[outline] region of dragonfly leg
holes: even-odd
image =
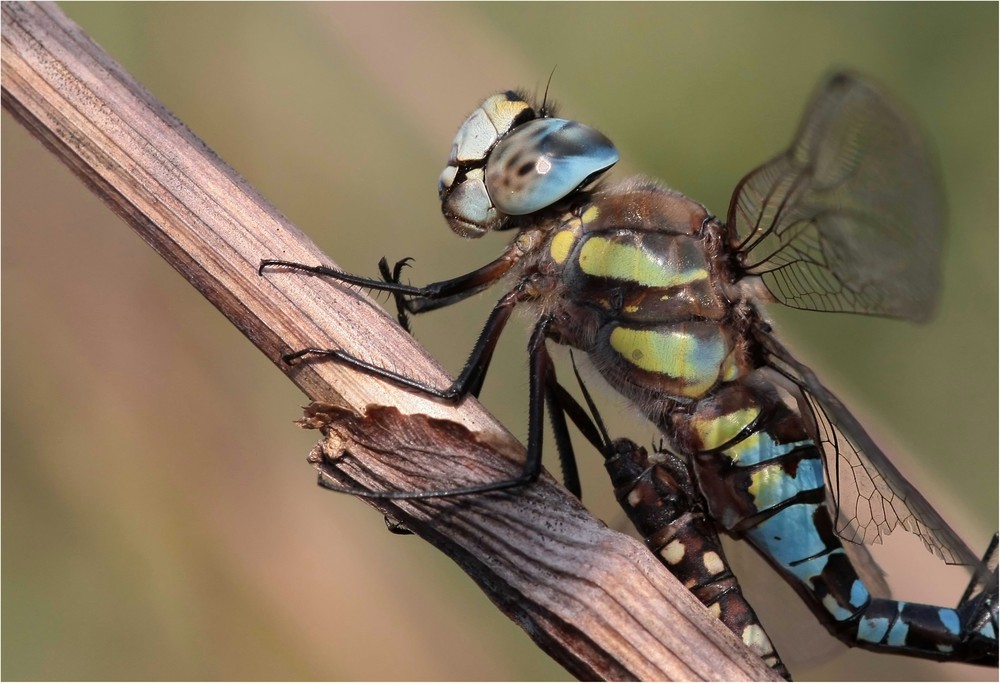
[[[283,359],[286,363],[293,364],[304,359],[320,359],[331,360],[417,392],[456,403],[469,395],[478,396],[493,356],[497,344],[515,306],[528,298],[523,286],[518,286],[503,296],[491,312],[465,366],[452,384],[443,389],[375,365],[339,349],[306,348],[284,355]]]
[[[548,398],[551,389],[556,386],[554,366],[545,344],[548,331],[552,323],[552,316],[544,316],[537,322],[529,340],[528,350],[529,358],[529,403],[528,436],[526,450],[525,473],[533,472],[532,482],[541,471],[541,461],[543,446],[544,414],[546,405],[553,405]],[[580,493],[580,483],[565,423],[560,414],[554,422],[557,444],[565,476],[569,475],[567,488],[579,499]],[[554,415],[559,411],[552,411]]]
[[[981,562],[974,574],[956,609],[964,626],[965,641],[962,648],[971,651],[978,651],[987,657],[992,650],[992,660],[995,664],[997,657],[997,635],[1000,630],[998,615],[998,607],[1000,600],[998,593],[998,573],[1000,569],[997,565],[998,534],[994,534]]]
[[[550,387],[555,386],[555,376],[552,362],[545,345],[545,340],[552,318],[544,317],[536,325],[529,343],[529,430],[525,462],[519,475],[510,479],[448,489],[424,491],[399,491],[377,492],[343,487],[321,475],[320,485],[330,490],[368,498],[387,499],[428,499],[485,493],[519,487],[534,482],[541,472],[542,438],[544,423],[544,412]],[[505,319],[514,303],[509,302]],[[403,378],[409,383],[404,386],[420,385]],[[498,310],[510,294],[506,295],[498,306]],[[576,478],[575,461],[571,475]]]
[[[311,265],[278,259],[263,259],[258,266],[258,274],[263,275],[265,271],[282,269],[315,275],[376,291],[392,293],[398,306],[402,306],[409,313],[420,313],[452,305],[486,289],[509,272],[523,255],[515,240],[499,258],[475,270],[460,276],[420,287],[403,284],[399,280],[403,267],[409,264],[410,258],[397,262],[391,273],[384,257],[378,266],[382,280],[350,274],[324,265]]]
[[[404,259],[396,263],[391,272],[384,257],[379,264],[381,280],[352,275],[324,265],[311,265],[277,259],[264,259],[259,263],[258,274],[280,268],[328,278],[378,291],[391,292],[397,305],[397,321],[409,332],[407,313],[420,313],[456,303],[487,288],[508,272],[523,254],[514,242],[499,258],[467,274],[421,287],[410,286],[399,282],[402,270],[411,259]],[[458,401],[470,394],[478,396],[497,342],[515,304],[529,298],[523,281],[497,303],[486,323],[465,367],[451,387],[440,389],[362,360],[339,349],[305,348],[285,355],[282,359],[289,364],[308,357],[332,360],[419,392],[449,401]]]
[[[408,257],[396,262],[392,270],[389,270],[388,263],[385,257],[382,257],[378,264],[380,275],[385,282],[399,284],[403,268],[409,266],[412,259]],[[405,295],[399,292],[393,292],[393,297],[397,313],[397,320],[402,328],[409,333],[413,334],[410,327]]]
[[[542,441],[545,405],[549,403],[548,394],[557,386],[552,362],[544,343],[552,318],[544,317],[537,323],[529,343],[529,430],[525,462],[519,475],[510,479],[447,489],[420,491],[396,491],[376,492],[341,486],[327,476],[321,474],[320,485],[330,490],[368,498],[387,499],[427,499],[484,493],[519,487],[536,481],[541,471]],[[336,350],[308,349],[301,352],[302,356],[313,354],[335,359],[407,387],[446,399],[478,392],[496,341],[519,296],[516,289],[504,296],[494,310],[466,368],[450,389],[440,390],[370,365]],[[570,447],[566,471],[571,491],[579,497],[579,480]],[[557,441],[562,443],[561,450],[568,444],[565,421],[561,414],[556,420]],[[473,365],[481,368],[477,371],[468,370]],[[564,439],[559,437],[560,421]],[[457,392],[464,387],[465,393]]]
[[[409,258],[397,262],[391,271],[384,257],[378,265],[382,280],[359,277],[322,265],[314,266],[276,259],[262,259],[258,270],[261,275],[267,269],[282,268],[317,275],[368,288],[393,294],[397,307],[397,320],[409,332],[407,313],[419,313],[456,303],[486,288],[508,272],[521,256],[521,249],[514,243],[500,258],[468,274],[422,287],[415,287],[399,283],[402,270],[409,262]],[[499,338],[516,304],[531,299],[527,282],[523,281],[502,297],[492,311],[461,373],[449,387],[442,389],[367,362],[340,349],[304,348],[283,356],[284,362],[293,363],[306,359],[323,359],[338,362],[420,393],[456,403],[469,395],[478,396],[481,389]],[[536,481],[541,469],[542,434],[545,405],[555,406],[548,397],[556,383],[553,364],[544,343],[551,320],[544,317],[536,326],[529,345],[530,365],[529,433],[526,461],[521,474],[513,479],[480,485],[430,491],[398,492],[373,492],[343,487],[321,476],[320,485],[332,490],[365,497],[389,499],[413,499],[464,495],[512,488]],[[563,415],[553,410],[556,439],[568,488],[579,498],[580,492],[579,478]]]
[[[566,415],[560,402],[559,391],[563,389],[555,380],[555,375],[553,371],[547,381],[546,402],[549,413],[563,478],[563,485],[578,499],[582,499],[582,490],[576,460],[571,441],[566,420]]]

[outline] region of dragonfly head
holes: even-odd
[[[439,178],[439,192],[443,213],[453,231],[464,237],[478,237],[492,230],[505,230],[511,217],[529,215],[547,208],[590,184],[617,162],[619,155],[612,142],[597,130],[574,121],[540,116],[521,94],[509,91],[487,98],[466,120],[456,134],[446,168]]]

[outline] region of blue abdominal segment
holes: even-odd
[[[714,398],[691,416],[691,428],[704,449],[692,458],[694,473],[714,519],[728,531],[749,541],[796,589],[835,635],[850,645],[935,659],[956,659],[984,663],[996,658],[995,606],[988,599],[966,600],[958,609],[873,597],[845,551],[826,503],[823,455],[814,443],[800,414],[770,393],[742,388]]]

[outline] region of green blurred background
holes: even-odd
[[[997,525],[998,306],[997,225],[997,4],[564,4],[560,5],[88,4],[64,5],[64,10],[197,134],[350,272],[373,273],[380,256],[417,258],[409,277],[419,283],[465,272],[500,252],[501,236],[465,243],[449,233],[438,213],[435,186],[457,124],[487,93],[516,85],[540,91],[556,65],[551,91],[566,115],[596,125],[617,142],[628,171],[649,173],[724,214],[732,186],[746,171],[786,146],[813,85],[833,66],[849,66],[876,76],[913,111],[938,151],[951,209],[943,299],[936,319],[924,327],[844,316],[774,311],[782,334],[852,406],[904,470],[978,551]],[[305,398],[208,304],[5,113],[3,121],[2,677],[6,679],[547,679],[567,676],[488,602],[459,570],[418,540],[386,534],[381,517],[357,500],[321,492],[305,459],[313,436],[291,426]],[[798,678],[996,678],[992,670],[937,665],[847,650],[826,635],[792,593],[743,549],[731,558],[787,662]],[[898,533],[879,555],[900,597],[951,604],[958,599],[965,575],[942,565]],[[518,435],[525,436],[524,324],[514,325],[501,346],[482,399]],[[415,323],[415,333],[453,372],[459,368],[497,292]],[[611,525],[625,528],[595,456],[584,448],[586,504]],[[620,429],[646,443],[654,430],[631,424],[621,400],[602,403]]]

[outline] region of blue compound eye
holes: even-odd
[[[551,206],[608,169],[619,160],[619,154],[611,141],[597,130],[571,120],[547,118],[529,121],[517,127],[498,143],[489,156],[486,166],[486,188],[497,210],[507,215],[525,215]]]

